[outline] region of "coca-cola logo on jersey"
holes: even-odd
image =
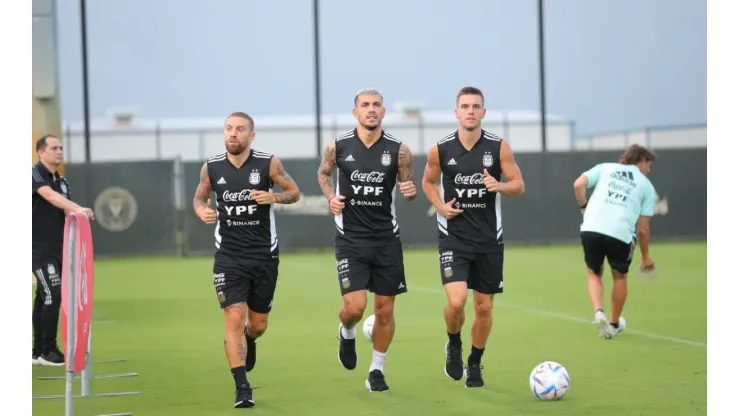
[[[382,183],[385,177],[385,173],[381,172],[374,171],[367,173],[362,173],[358,170],[354,170],[349,178],[353,181],[362,182],[378,183]]]
[[[454,179],[455,184],[462,185],[477,185],[484,184],[484,175],[481,173],[477,173],[470,175],[463,175],[458,173]]]
[[[231,202],[248,201],[253,200],[250,194],[250,190],[244,189],[238,192],[234,192],[224,191],[222,197],[223,201],[227,202]]]

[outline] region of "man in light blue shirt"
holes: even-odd
[[[585,260],[588,270],[588,288],[595,314],[594,324],[598,326],[601,337],[608,340],[626,329],[626,320],[621,315],[627,295],[627,278],[636,242],[639,243],[642,256],[641,269],[651,269],[655,266],[648,249],[650,236],[649,221],[654,212],[655,190],[647,175],[656,156],[650,150],[635,143],[629,147],[620,158],[619,163],[601,163],[583,173],[574,183],[575,196],[583,214],[583,222],[580,229]],[[603,290],[602,281],[603,265],[605,257],[609,263],[614,281],[612,298],[611,321],[603,311]],[[587,203],[585,190],[596,187]]]

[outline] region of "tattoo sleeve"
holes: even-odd
[[[285,191],[278,193],[274,193],[276,202],[284,204],[291,204],[297,202],[300,198],[300,192],[293,178],[285,170],[283,164],[277,159],[277,177],[278,183]]]
[[[200,174],[200,181],[196,189],[195,194],[193,201],[193,206],[196,214],[202,209],[207,208],[207,202],[210,196],[212,189],[208,176],[207,165],[207,161],[202,167]]]
[[[405,182],[413,180],[412,164],[412,156],[410,150],[406,144],[402,144],[399,150],[398,159],[398,174],[397,174],[399,182]]]
[[[328,199],[335,195],[332,176],[333,172],[336,167],[336,151],[335,142],[330,142],[325,148],[320,166],[318,170],[318,182],[324,196]]]

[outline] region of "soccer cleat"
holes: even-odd
[[[618,334],[622,332],[626,329],[626,320],[623,316],[618,319],[618,327],[615,328],[613,325],[609,324],[608,327],[610,335],[610,339],[614,337]]]
[[[383,373],[377,369],[370,372],[367,379],[365,381],[365,385],[369,392],[384,392],[389,390],[389,387],[386,382]]]
[[[611,326],[608,319],[606,315],[603,311],[596,311],[594,320],[592,324],[596,325],[599,331],[599,335],[604,339],[609,339],[612,337]]]
[[[340,322],[339,331],[339,344],[338,357],[339,361],[346,369],[351,370],[355,368],[357,364],[357,355],[355,345],[355,339],[345,339],[342,335],[342,325]]]
[[[45,366],[63,366],[65,362],[64,354],[59,350],[56,346],[47,351],[42,353],[38,358],[38,363]]]
[[[448,340],[445,346],[446,362],[444,369],[446,376],[455,381],[462,379],[464,373],[464,369],[462,357],[462,348],[451,347]]]
[[[480,363],[469,363],[466,370],[466,374],[467,376],[465,386],[468,388],[478,388],[484,386],[482,375],[482,371],[483,367]]]
[[[248,408],[254,406],[254,402],[252,394],[252,390],[248,382],[246,384],[242,384],[238,386],[235,394],[235,401],[234,408]]]
[[[247,334],[247,328],[245,324],[244,336],[245,336],[247,347],[246,363],[245,364],[247,373],[249,372],[255,367],[256,363],[256,340],[250,338]]]

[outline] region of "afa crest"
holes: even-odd
[[[260,175],[258,171],[256,170],[255,170],[251,172],[249,177],[249,181],[252,185],[256,185],[260,183]]]
[[[492,155],[487,153],[483,155],[483,159],[482,162],[485,167],[491,167],[493,164],[493,157]]]
[[[389,166],[391,163],[391,155],[388,153],[383,153],[381,157],[381,164],[384,166]]]

